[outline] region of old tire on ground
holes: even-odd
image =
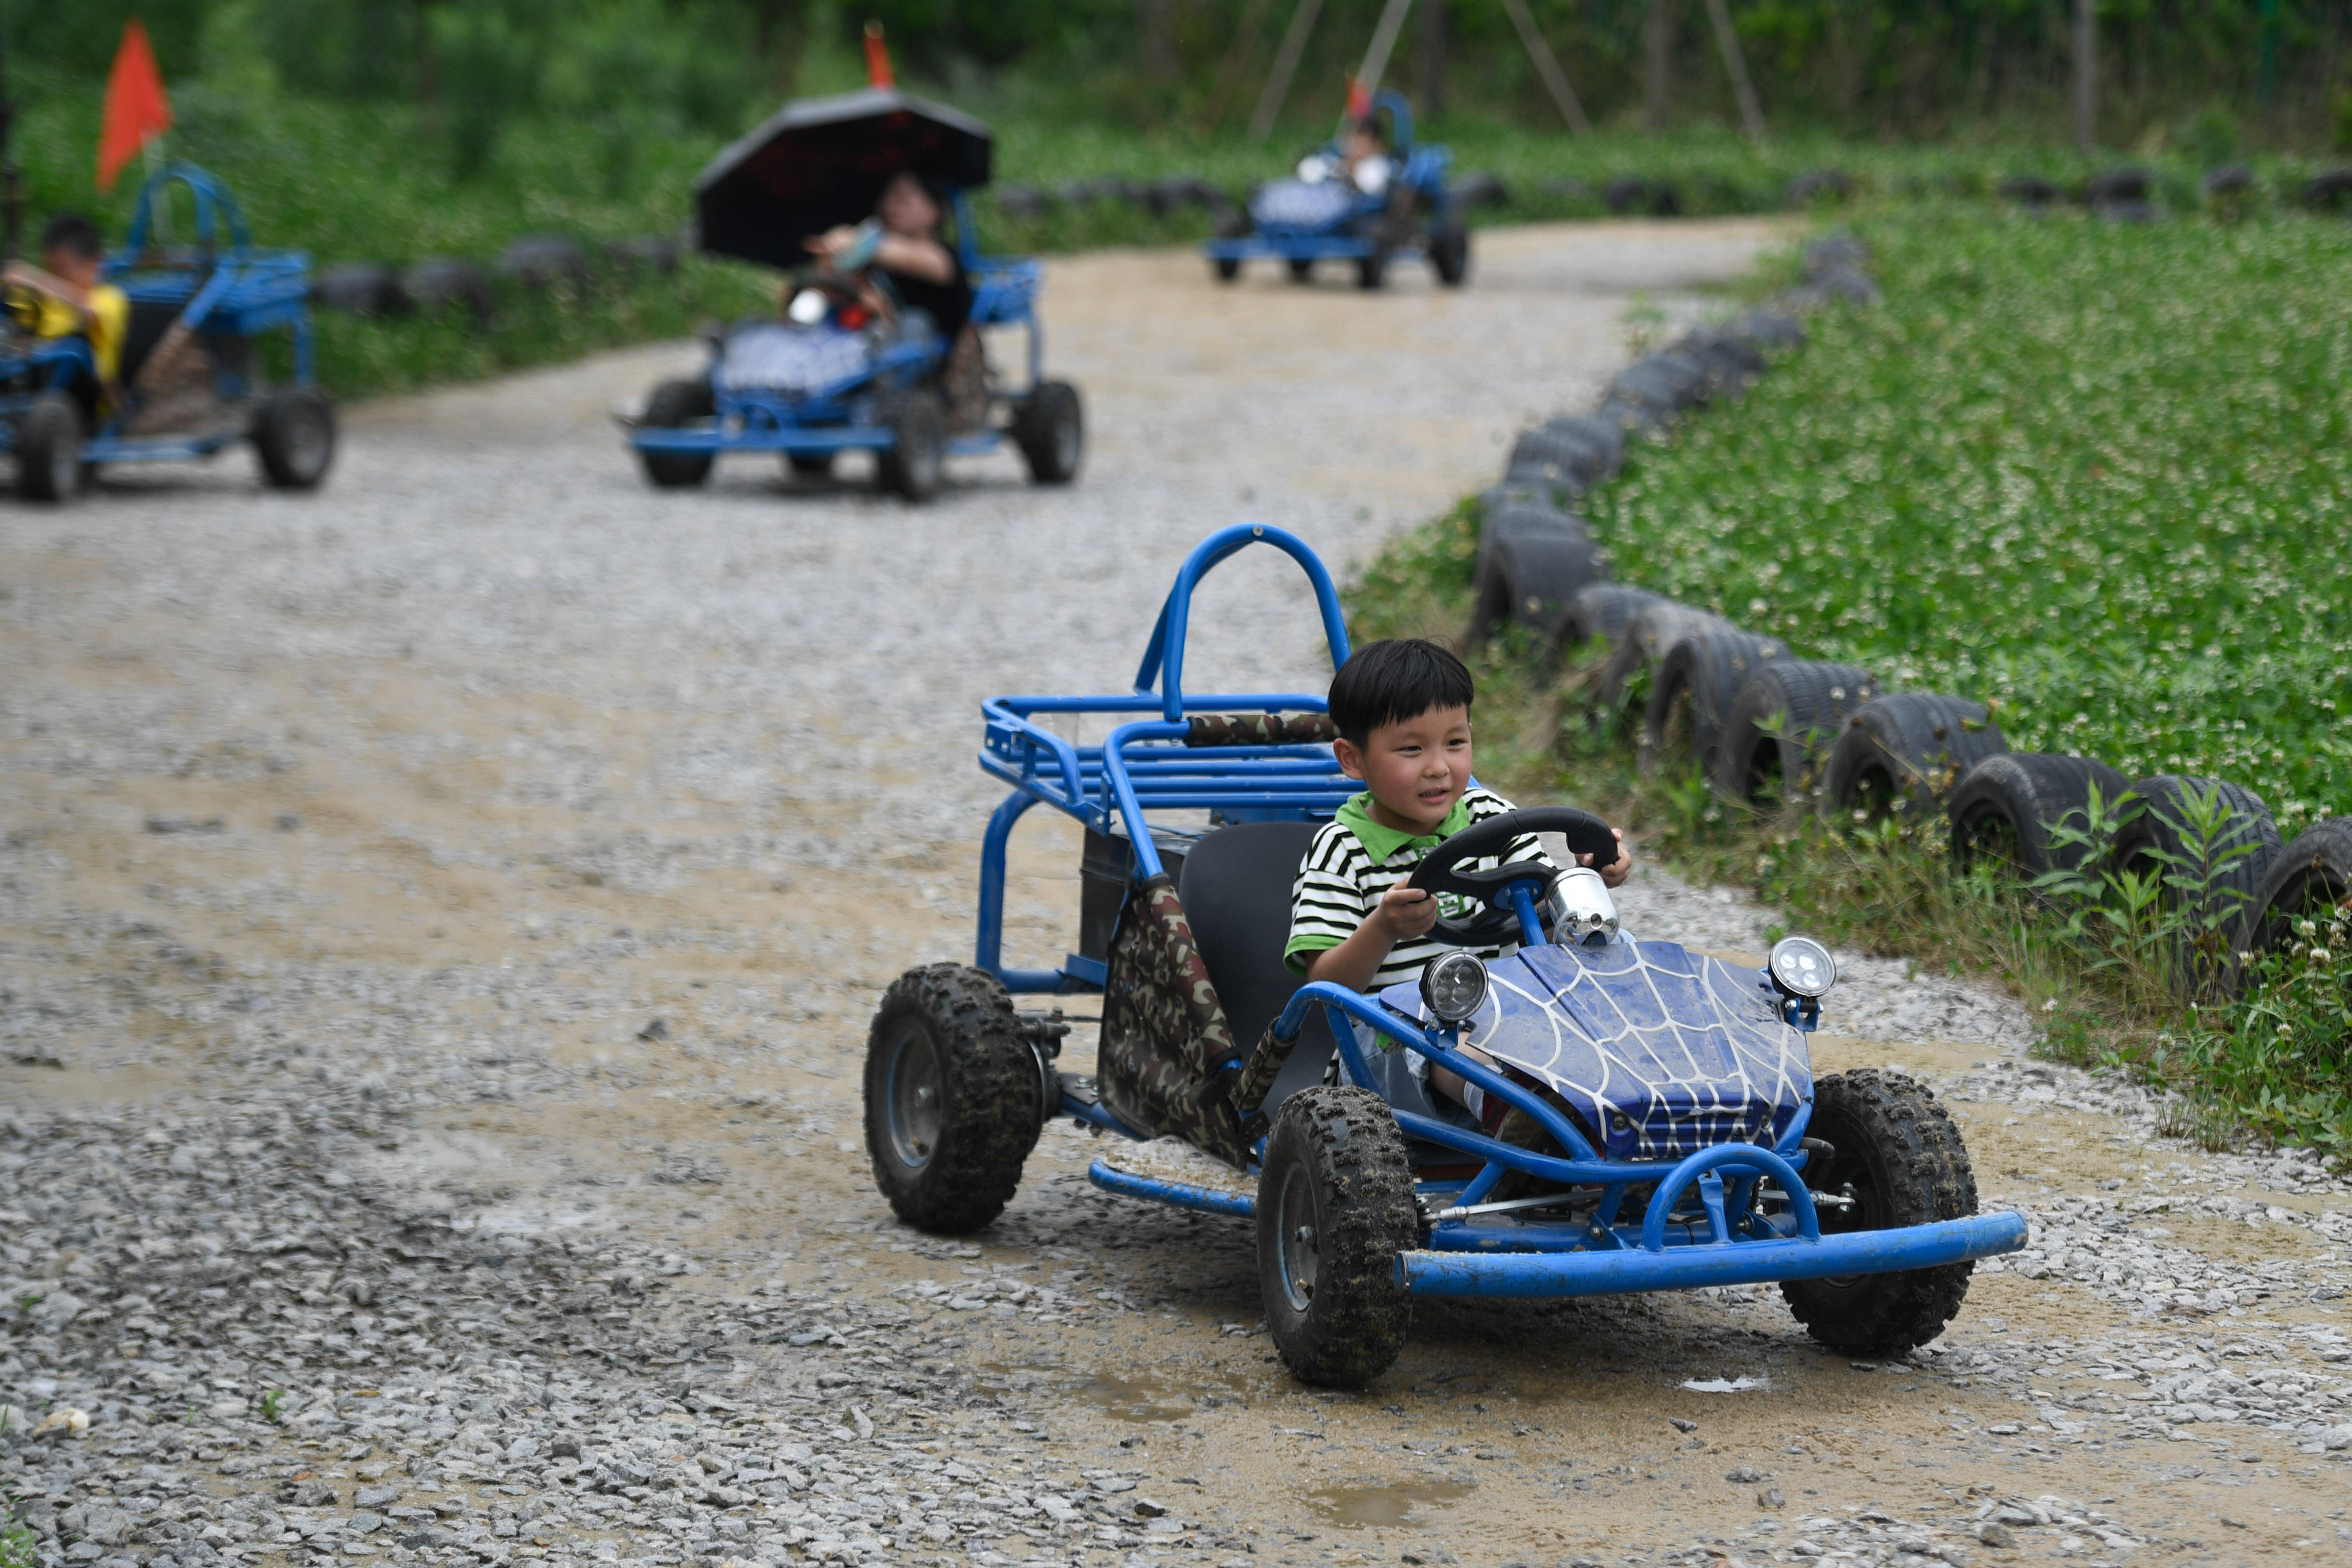
[[[1821,804],[1825,814],[1861,812],[1867,819],[1895,812],[1916,817],[1938,808],[1961,776],[1987,757],[2007,751],[2006,741],[1981,705],[1954,696],[1927,693],[1898,693],[1881,696],[1853,711],[1832,751],[1824,773]]]
[[[1357,286],[1363,290],[1376,290],[1383,287],[1385,279],[1386,256],[1385,251],[1376,248],[1356,261]]]
[[[2326,919],[2327,915],[2352,903],[2352,817],[2336,817],[2318,823],[2287,844],[2273,861],[2256,891],[2247,946],[2258,951],[2278,951],[2296,938],[2295,922],[2307,918]]]
[[[1033,482],[1043,485],[1066,484],[1076,476],[1086,452],[1083,405],[1078,391],[1067,382],[1049,381],[1040,382],[1016,413],[1010,431],[1024,459]]]
[[[1451,225],[1433,231],[1429,239],[1429,256],[1441,286],[1459,287],[1467,278],[1470,262],[1469,236],[1465,229]]]
[[[786,454],[786,465],[789,472],[795,476],[815,478],[828,476],[833,473],[837,454],[831,452],[792,452]]]
[[[1396,1278],[1396,1255],[1416,1245],[1418,1227],[1412,1173],[1402,1133],[1387,1106],[1376,1095],[1359,1088],[1319,1086],[1300,1091],[1283,1102],[1266,1142],[1255,1207],[1260,1282],[1270,1335],[1291,1373],[1307,1383],[1358,1387],[1389,1368],[1400,1352],[1410,1326],[1411,1306]]]
[[[2056,754],[2000,753],[1975,764],[1956,784],[1947,800],[1954,866],[1963,869],[1980,858],[1992,857],[2028,877],[2081,869],[2093,845],[2066,839],[2053,829],[2089,833],[2091,796],[2095,788],[2102,817],[2113,820],[2119,800],[2130,788],[2122,773],[2093,759]]]
[[[23,499],[38,502],[61,502],[72,499],[81,486],[83,470],[79,456],[82,436],[80,411],[74,402],[63,393],[49,391],[37,397],[19,423],[16,434],[17,486]]]
[[[943,962],[907,970],[887,989],[870,1027],[864,1081],[866,1137],[878,1187],[896,1213],[910,1226],[944,1234],[964,1234],[991,1223],[1013,1196],[1042,1125],[1039,1058],[1021,1034],[1010,996],[992,976],[974,968]]]
[[[332,404],[322,392],[311,387],[289,387],[271,393],[264,400],[254,419],[252,436],[267,484],[275,488],[302,490],[313,489],[322,481],[331,465],[336,444],[336,423]]]
[[[2260,909],[2255,898],[2281,849],[2280,834],[2265,803],[2252,791],[2225,781],[2160,774],[2136,781],[2130,790],[2136,797],[2116,838],[2110,859],[2117,871],[2165,878],[2167,909],[2198,922],[2204,931],[2189,936],[2185,947],[2203,951],[2213,973],[2229,972]],[[2210,835],[2200,829],[2199,815],[2207,807],[2216,811]]]
[[[1580,590],[1570,601],[1555,632],[1556,647],[1562,653],[1572,653],[1597,640],[1612,648],[1635,616],[1649,606],[1665,601],[1662,596],[1644,589],[1610,581],[1595,581]]]
[[[1523,533],[1501,541],[1485,557],[1474,589],[1476,596],[1467,641],[1475,647],[1510,624],[1525,625],[1544,643],[1543,657],[1549,658],[1551,639],[1574,594],[1588,584],[1607,579],[1606,553],[1579,525],[1549,531]]]
[[[1474,584],[1486,579],[1491,557],[1502,543],[1522,537],[1559,536],[1563,534],[1586,535],[1590,532],[1582,518],[1554,507],[1536,502],[1521,501],[1493,507],[1481,518],[1477,553],[1473,565]]]
[[[1811,1191],[1851,1197],[1851,1207],[1819,1206],[1821,1230],[1825,1235],[1899,1228],[1967,1217],[1978,1211],[1976,1183],[1960,1134],[1929,1088],[1906,1075],[1884,1070],[1862,1069],[1818,1079],[1809,1134],[1833,1145],[1826,1159],[1817,1153],[1802,1174]],[[1842,1354],[1897,1354],[1936,1339],[1961,1306],[1974,1265],[1965,1262],[1922,1270],[1783,1282],[1780,1288],[1792,1313],[1814,1339]]]
[[[661,383],[654,390],[637,423],[652,429],[681,429],[715,417],[715,396],[708,381],[678,380]],[[715,462],[710,454],[639,452],[639,457],[649,482],[660,488],[693,487],[705,482]]]
[[[1710,612],[1663,599],[1637,612],[1628,622],[1597,683],[1595,702],[1604,710],[1630,714],[1635,704],[1645,706],[1651,686],[1643,684],[1643,676],[1654,675],[1673,647],[1690,636],[1737,631],[1728,621]]]
[[[1591,488],[1615,473],[1624,455],[1624,432],[1621,424],[1588,416],[1559,417],[1522,432],[1516,440],[1506,466],[1507,483],[1519,482],[1581,492]]]
[[[876,476],[878,486],[917,504],[934,497],[943,482],[947,417],[938,394],[927,388],[914,388],[898,396],[887,417],[894,437],[891,446],[877,449]]]
[[[1739,691],[1727,715],[1711,776],[1716,792],[1727,800],[1759,807],[1809,799],[1819,783],[1821,767],[1853,710],[1879,695],[1872,675],[1861,667],[1813,661],[1775,660],[1763,664]]]
[[[1710,768],[1734,699],[1764,663],[1788,658],[1787,644],[1775,638],[1733,629],[1686,636],[1671,648],[1658,666],[1644,713],[1641,754],[1643,768],[1653,771],[1685,753],[1704,771]]]

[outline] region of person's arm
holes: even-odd
[[[954,257],[941,241],[884,232],[877,242],[872,262],[889,271],[939,284],[951,283],[958,273]],[[858,241],[858,228],[843,225],[820,235],[805,237],[803,246],[812,255],[829,264]]]
[[[6,281],[51,297],[77,310],[87,321],[92,314],[91,299],[88,292],[42,268],[20,261],[8,264],[0,277]]]
[[[1317,952],[1307,967],[1308,981],[1328,981],[1359,991],[1368,990],[1379,967],[1398,943],[1425,934],[1435,923],[1439,911],[1433,895],[1401,883],[1387,893],[1352,935],[1336,946]]]

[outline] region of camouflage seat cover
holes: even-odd
[[[1238,1167],[1245,1165],[1251,1154],[1219,1070],[1240,1054],[1174,885],[1164,873],[1150,879],[1131,894],[1108,952],[1097,1077],[1101,1100],[1122,1122],[1151,1136],[1174,1135]]]
[[[1339,737],[1336,727],[1326,714],[1256,714],[1191,716],[1185,745],[1191,747],[1301,744],[1328,744]]]

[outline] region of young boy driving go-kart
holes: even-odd
[[[1430,893],[1408,882],[1432,848],[1474,824],[1517,810],[1509,800],[1472,783],[1472,674],[1457,657],[1435,643],[1415,639],[1378,642],[1356,651],[1333,676],[1327,710],[1339,733],[1332,747],[1342,773],[1366,786],[1315,835],[1297,874],[1285,959],[1294,973],[1370,994],[1417,977],[1432,959],[1454,946],[1433,932],[1441,915],[1457,920],[1472,913],[1459,895]],[[1423,1114],[1444,1114],[1429,1099],[1432,1090],[1483,1124],[1490,1104],[1478,1087],[1411,1052],[1385,1051],[1370,1057],[1384,1099]],[[1550,865],[1535,835],[1515,838],[1502,853],[1470,862],[1475,870],[1528,862]],[[1515,927],[1461,948],[1490,961],[1518,949]],[[1597,869],[1606,886],[1622,885],[1633,863],[1621,843],[1615,862]],[[1499,1124],[1504,1108],[1496,1101],[1492,1120]]]
[[[11,262],[4,271],[8,311],[35,339],[54,340],[79,337],[88,341],[96,378],[85,370],[68,389],[81,405],[85,421],[94,421],[102,403],[112,400],[131,315],[129,298],[121,287],[99,280],[104,256],[102,236],[90,220],[70,212],[57,214],[45,228],[41,238],[42,267]]]

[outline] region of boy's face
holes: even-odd
[[[53,246],[44,250],[44,270],[86,291],[98,282],[100,258],[82,256],[60,246]]]
[[[1411,719],[1394,721],[1371,730],[1360,747],[1343,737],[1333,744],[1342,772],[1365,783],[1372,800],[1371,816],[1385,826],[1423,836],[1435,831],[1468,787],[1472,772],[1472,736],[1468,708],[1438,706]]]

